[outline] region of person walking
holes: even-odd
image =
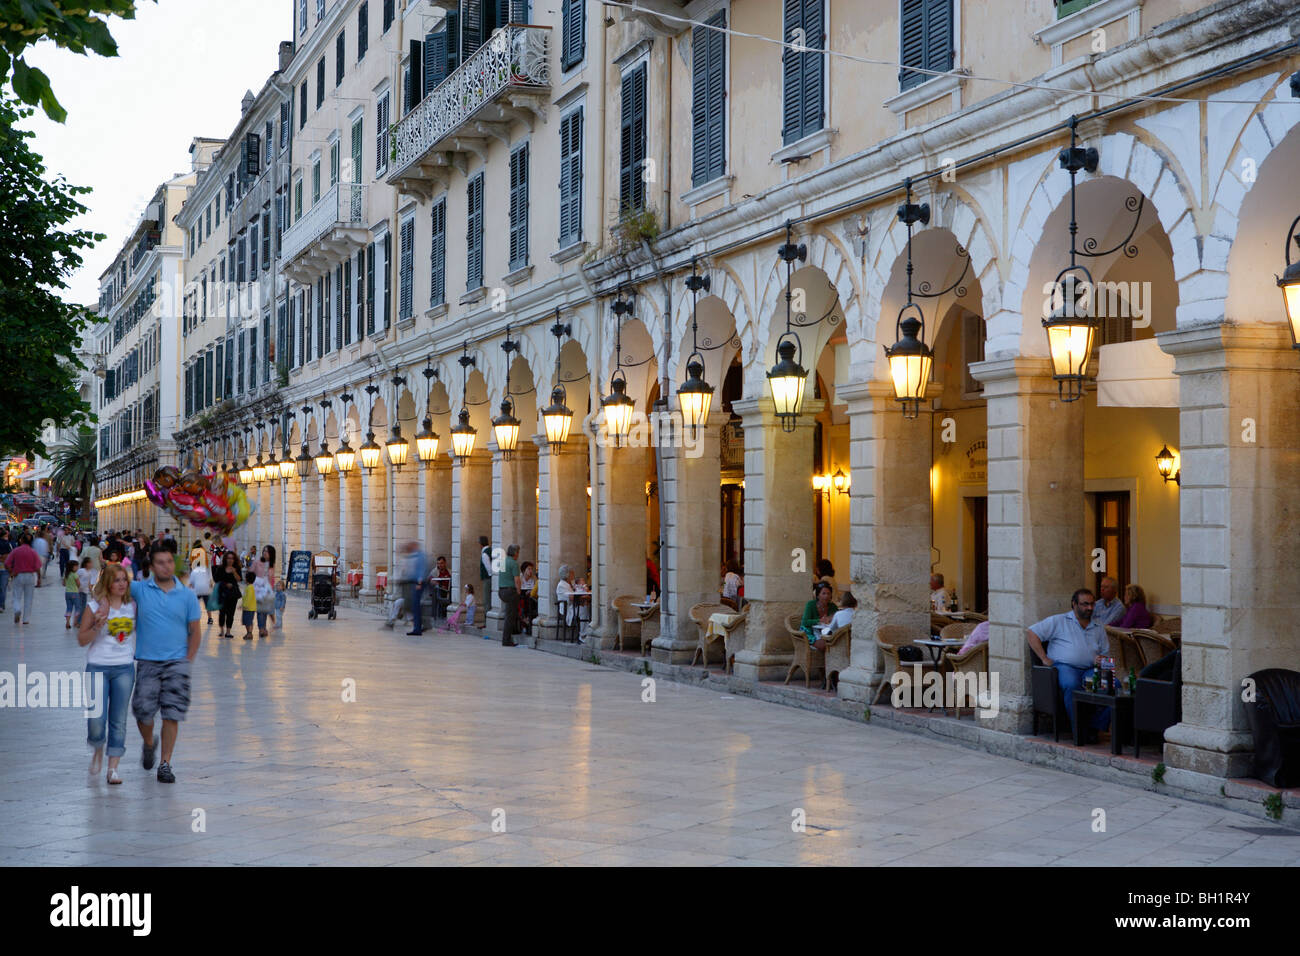
[[[89,773],[92,777],[100,772],[107,738],[108,769],[105,782],[114,785],[123,783],[117,768],[125,749],[127,711],[135,681],[136,607],[130,596],[131,581],[121,565],[115,565],[96,582],[94,594],[82,612],[78,630],[78,644],[87,648],[86,679],[100,681],[97,688],[98,715],[88,717],[87,741],[93,752]]]
[[[80,612],[79,599],[79,583],[77,579],[75,567],[68,567],[64,576],[65,598],[65,629],[71,629],[73,617],[79,617]]]
[[[15,610],[14,623],[29,624],[34,597],[34,590],[38,585],[42,559],[32,545],[32,536],[25,532],[19,539],[19,546],[9,553],[5,559],[5,566],[13,578]]]
[[[240,581],[241,571],[237,554],[233,551],[227,551],[223,554],[221,564],[213,570],[212,575],[219,608],[218,624],[219,628],[219,636],[233,640],[233,624],[235,611],[241,595]]]
[[[175,776],[171,764],[179,726],[190,708],[191,664],[198,651],[200,640],[198,600],[194,593],[175,578],[174,554],[161,544],[151,550],[148,560],[151,573],[148,579],[130,584],[130,593],[137,606],[136,679],[132,707],[143,741],[142,765],[146,771],[153,768],[155,756],[154,720],[159,714],[162,718],[161,757],[157,772],[158,782],[175,783]]]
[[[484,593],[485,612],[491,612],[492,575],[493,561],[490,540],[487,535],[481,535],[479,540],[481,545],[480,562],[480,575],[481,587]]]
[[[90,563],[88,558],[81,558],[80,567],[75,571],[78,583],[78,602],[79,600],[77,619],[79,620],[87,605],[94,586],[98,578],[97,574],[90,569]]]
[[[423,613],[422,608],[425,580],[428,574],[427,558],[418,542],[410,541],[406,547],[406,563],[403,571],[406,587],[406,603],[412,615],[414,629],[406,636],[423,636]]]
[[[10,538],[10,533],[8,527],[0,526],[0,613],[6,609],[6,596],[10,575],[5,563],[8,556],[14,549],[14,544]]]
[[[75,544],[74,539],[65,526],[60,528],[56,540],[61,578],[66,578],[71,561]],[[73,571],[77,570],[74,564]]]
[[[258,613],[259,606],[256,593],[257,575],[250,569],[245,576],[245,585],[241,599],[242,607],[241,621],[245,628],[244,640],[253,640],[252,627],[256,618],[260,618],[259,625],[265,625],[265,612]],[[264,627],[259,626],[259,633],[261,637],[266,635]]]
[[[503,614],[502,645],[509,647],[518,646],[513,639],[518,629],[520,597],[520,569],[517,559],[520,547],[516,544],[512,544],[507,548],[505,562],[498,576],[499,595],[503,603]]]
[[[268,544],[263,549],[259,558],[252,563],[251,569],[255,575],[258,604],[259,637],[267,637],[266,622],[268,615],[272,625],[277,625],[275,610],[274,594],[275,580],[276,548]]]
[[[28,542],[40,559],[40,563],[37,573],[37,580],[36,587],[42,586],[45,569],[49,561],[51,552],[50,545],[43,531],[38,531],[34,538]]]
[[[91,569],[97,578],[102,568],[103,560],[103,552],[99,545],[100,539],[95,535],[91,535],[81,553],[81,558],[91,560]]]
[[[201,543],[196,540],[189,554],[190,570],[189,585],[199,599],[201,605],[205,607],[208,625],[212,624],[212,611],[208,601],[213,589],[213,582],[208,553]]]

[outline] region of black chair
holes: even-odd
[[[1142,732],[1159,733],[1163,742],[1163,732],[1181,720],[1181,653],[1176,650],[1149,665],[1143,669],[1137,680],[1133,708],[1135,758],[1140,756],[1140,741]]]
[[[1051,718],[1056,742],[1060,742],[1062,721],[1069,727],[1070,719],[1065,707],[1063,695],[1060,688],[1058,674],[1055,666],[1036,664],[1032,667],[1031,684],[1033,707],[1033,733],[1036,737],[1039,732],[1039,717],[1044,716]]]
[[[1248,676],[1255,686],[1255,700],[1244,703],[1253,736],[1255,752],[1253,773],[1256,778],[1274,787],[1285,788],[1300,786],[1300,672],[1274,668],[1255,672]]]

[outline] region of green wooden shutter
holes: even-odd
[[[411,39],[409,47],[409,76],[410,104],[408,111],[418,105],[423,97],[425,88],[423,80],[424,44],[421,40]]]
[[[646,156],[646,64],[642,65],[623,76],[621,88],[620,194],[620,213],[642,209],[645,204],[645,185],[642,172]]]
[[[560,225],[560,246],[567,246],[579,241],[581,237],[582,128],[583,124],[583,112],[580,107],[562,118],[561,134]]]
[[[510,155],[510,267],[512,271],[521,267],[528,262],[528,167],[529,163],[528,144],[524,143]]]
[[[410,218],[401,224],[400,268],[399,321],[413,317],[414,225],[414,219]]]
[[[373,334],[375,330],[375,269],[376,251],[375,242],[370,242],[366,250],[366,271],[367,275],[366,282],[366,316],[365,327],[367,334]]]
[[[392,249],[393,236],[389,233],[384,235],[382,251],[382,269],[384,285],[383,306],[383,326],[385,330],[391,325],[392,303],[392,268],[393,264]]]
[[[900,89],[906,90],[924,81],[927,76],[905,69],[912,66],[924,66],[925,54],[925,0],[902,0],[900,11],[900,61],[903,66],[899,73]]]
[[[954,48],[953,33],[952,0],[927,0],[925,17],[926,25],[926,55],[924,67],[936,71],[947,71],[952,69]]]
[[[447,35],[444,29],[427,34],[424,43],[424,85],[423,92],[426,97],[440,84],[445,80],[447,64]]]
[[[445,300],[446,211],[446,202],[443,198],[432,207],[431,218],[431,285],[430,306],[441,305]]]
[[[462,61],[469,58],[484,43],[483,28],[483,0],[462,0],[461,14],[461,53]]]
[[[801,137],[810,135],[824,127],[825,75],[825,56],[821,52],[801,53],[802,88]],[[803,23],[807,46],[819,50],[825,49],[824,0],[804,0]]]
[[[782,52],[783,96],[783,123],[782,127],[783,143],[788,144],[801,138],[803,110],[802,55],[787,47]],[[783,15],[783,39],[786,44],[794,43],[797,38],[796,30],[803,29],[803,0],[785,0]]]
[[[345,31],[341,31],[336,41],[336,87],[342,83],[345,73],[345,62],[346,50]]]
[[[692,181],[694,186],[699,186],[725,173],[725,34],[718,30],[696,27],[692,39],[692,71],[693,75],[692,104],[693,132]],[[706,23],[725,29],[725,11],[720,11]]]
[[[484,175],[481,171],[468,185],[467,196],[467,290],[472,291],[479,288],[483,285],[484,264],[483,259],[484,222],[483,211],[484,195],[483,197]]]

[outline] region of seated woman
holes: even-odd
[[[1122,629],[1137,628],[1150,628],[1154,622],[1154,618],[1147,609],[1144,589],[1135,584],[1131,584],[1126,587],[1124,596],[1126,609],[1124,614],[1114,626]]]
[[[531,624],[537,615],[538,607],[537,600],[538,580],[535,567],[532,561],[526,561],[521,565],[520,572],[521,584],[520,595],[521,605],[520,620],[524,633],[531,634]]]
[[[827,559],[823,558],[818,560],[815,566],[815,583],[828,583],[832,589],[831,597],[833,601],[838,593],[837,584],[835,578],[835,572],[832,563]]]
[[[831,629],[832,633],[850,624],[858,603],[851,592],[846,591],[841,597],[838,608],[831,620]]]
[[[575,627],[578,617],[578,601],[573,597],[577,589],[575,583],[576,573],[572,567],[566,564],[560,567],[558,573],[558,582],[556,586],[556,597],[557,611],[561,618],[566,629]]]
[[[740,604],[740,592],[743,586],[743,580],[739,572],[740,571],[738,563],[735,559],[729,559],[725,565],[725,574],[721,594],[721,602],[734,610],[739,610]]]
[[[819,580],[814,585],[814,599],[807,602],[802,616],[801,627],[811,645],[819,650],[825,650],[825,641],[819,631],[820,625],[829,625],[838,609],[832,601],[832,586]]]

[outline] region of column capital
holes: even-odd
[[[973,377],[984,384],[1045,378],[1051,380],[1054,371],[1050,358],[1033,356],[1013,356],[1006,358],[989,360],[969,364],[969,369]]]
[[[774,427],[778,422],[771,397],[766,394],[759,398],[742,399],[732,403],[732,410],[741,417],[745,428],[769,425]],[[799,416],[799,425],[806,427],[825,406],[826,402],[821,399],[805,398]]]
[[[1239,370],[1293,371],[1300,368],[1300,361],[1291,345],[1290,335],[1285,325],[1278,323],[1257,323],[1245,324],[1224,321],[1211,324],[1159,333],[1156,337],[1161,349],[1175,357],[1175,375],[1232,369]]]

